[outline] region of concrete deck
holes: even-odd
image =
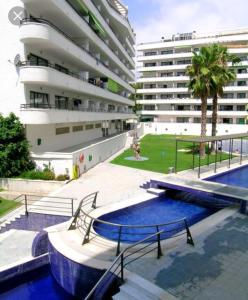
[[[128,269],[136,273],[167,291],[179,299],[188,300],[231,300],[235,299],[240,300],[248,300],[248,284],[247,286],[248,270],[247,266],[248,260],[248,217],[237,213],[229,217],[213,227],[194,238],[195,243],[195,247],[185,244],[168,253],[158,260],[154,260],[154,258],[144,258],[128,266]],[[164,253],[167,250],[163,248]]]

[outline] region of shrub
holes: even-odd
[[[19,177],[20,178],[38,180],[55,180],[55,176],[54,172],[45,170],[45,171],[36,170],[32,170],[30,171],[26,171],[22,173]]]
[[[56,179],[58,181],[63,181],[68,180],[71,178],[66,174],[61,174],[57,176]]]
[[[25,136],[25,131],[23,126],[15,115],[12,112],[9,116],[5,117],[0,114],[0,177],[12,177],[20,175],[24,171],[32,170],[35,166],[30,157],[29,150],[30,146]]]

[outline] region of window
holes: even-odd
[[[246,86],[246,81],[238,81],[237,85],[240,86]]]
[[[145,67],[152,67],[156,66],[156,63],[145,63]]]
[[[70,131],[70,127],[59,127],[61,128],[56,128],[56,135],[65,134],[69,133]]]
[[[233,99],[234,98],[234,94],[232,93],[224,93],[222,97],[224,99]]]
[[[161,66],[164,66],[173,65],[173,62],[171,61],[167,61],[165,62],[161,62]]]
[[[172,54],[173,54],[173,50],[171,49],[169,50],[163,50],[161,51],[161,55]]]
[[[181,99],[186,98],[190,98],[190,94],[177,94],[177,98]]]
[[[143,108],[145,110],[151,110],[151,111],[155,110],[155,105],[144,105]]]
[[[179,65],[184,64],[182,65],[187,64],[191,64],[191,60],[180,60],[176,62],[178,63],[177,64]]]
[[[179,88],[183,88],[186,87],[187,84],[185,83],[177,83],[177,87]]]
[[[169,72],[165,73],[161,73],[161,77],[172,77],[173,76],[173,72]]]
[[[94,129],[94,124],[86,124],[85,129],[88,130]]]
[[[49,96],[49,95],[45,93],[41,93],[33,91],[30,91],[30,102],[31,106],[36,107],[44,108],[48,108],[50,107]]]
[[[245,124],[245,119],[243,118],[237,118],[236,121],[237,124]]]
[[[220,105],[220,111],[233,111],[233,106],[231,105]]]
[[[95,123],[95,128],[101,128],[102,127],[101,123],[97,123],[96,125]]]
[[[189,122],[189,118],[187,117],[177,117],[177,123],[188,123]]]
[[[58,64],[55,64],[55,66],[56,70],[57,70],[66,74],[70,73],[68,72],[70,71],[66,68]]]
[[[185,76],[186,74],[186,72],[180,71],[181,72],[177,72],[177,76]]]
[[[223,124],[233,124],[233,119],[231,118],[223,118]]]
[[[173,98],[173,95],[171,94],[161,94],[161,99],[168,99]]]
[[[238,73],[241,74],[247,73],[247,69],[245,68],[241,68],[243,69],[238,69]]]
[[[55,95],[55,104],[56,108],[61,109],[68,109],[68,97],[61,96],[57,95]]]
[[[145,95],[144,98],[144,100],[156,99],[156,96],[154,95]]]
[[[237,111],[245,111],[245,105],[237,105]]]
[[[157,55],[157,52],[156,52],[150,51],[152,52],[147,52],[146,51],[145,56],[150,56]]]
[[[238,93],[237,96],[238,99],[242,99],[246,98],[246,93]]]
[[[48,60],[38,56],[31,53],[28,56],[28,60],[30,63],[30,65],[39,66],[48,66]]]
[[[72,131],[75,132],[83,131],[84,130],[83,125],[77,125],[79,126],[74,126],[72,127]]]

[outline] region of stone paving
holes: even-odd
[[[133,264],[128,267],[129,270],[137,273],[175,296],[179,299],[192,300],[248,300],[248,286],[247,282],[248,274],[248,217],[240,214],[236,213],[208,231],[195,238],[195,247],[185,244],[156,261],[152,258],[148,258]]]

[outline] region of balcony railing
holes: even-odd
[[[56,105],[47,104],[39,103],[34,103],[30,104],[21,104],[21,107],[20,105],[21,110],[36,109],[47,109],[64,110],[68,111],[87,112],[108,113],[114,113],[129,114],[133,114],[133,112],[132,110],[120,111],[111,109],[107,109],[91,107],[60,107]]]
[[[116,35],[112,27],[109,23],[108,24],[107,22],[108,26],[114,35],[121,44],[122,46],[123,44],[123,43]],[[92,3],[99,12],[100,14],[101,12],[96,4],[92,1],[91,0]],[[131,59],[134,59],[132,57],[127,50],[128,49],[125,49],[127,54],[128,54]]]
[[[114,92],[107,88],[105,88],[104,83],[103,81],[95,81],[95,80],[90,78],[90,79],[87,80],[83,77],[78,74],[73,72],[69,70],[65,72],[65,71],[62,70],[57,68],[56,65],[52,64],[48,62],[47,64],[39,64],[32,61],[20,61],[17,65],[21,67],[26,66],[38,66],[47,68],[51,68],[66,75],[70,76],[88,83],[100,88],[101,88],[115,95],[118,95],[127,99],[129,98]]]
[[[69,1],[66,1],[68,4],[80,17],[92,30],[92,32],[94,32],[96,36],[102,40],[105,45],[107,45],[108,49],[110,49],[110,50],[113,54],[113,55],[119,59],[116,54],[115,52],[102,37],[95,32],[87,21],[86,19],[85,21],[85,17],[84,19],[81,14],[75,9]]]
[[[101,64],[119,77],[119,74],[113,70],[109,68],[109,66],[103,61],[97,57],[92,54],[91,52],[81,45],[78,45],[72,38],[59,28],[51,22],[47,20],[40,18],[26,18],[21,21],[21,25],[24,24],[33,23],[37,23],[49,25],[50,27],[54,29],[65,37],[72,42],[72,43],[85,52],[97,61],[97,63]],[[123,79],[122,80],[129,84],[129,82]]]

